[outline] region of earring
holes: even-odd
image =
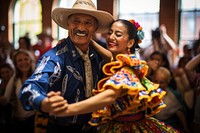
[[[130,49],[128,46],[128,54],[131,54]]]

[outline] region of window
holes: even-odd
[[[40,0],[16,0],[16,2],[14,6],[13,25],[13,44],[16,49],[19,47],[18,42],[19,37],[24,36],[27,34],[28,34],[31,39],[31,42],[32,44],[36,43],[37,39],[36,35],[42,32],[42,16],[41,12],[42,10]]]
[[[192,44],[193,40],[195,40],[199,38],[200,30],[200,4],[199,0],[182,0],[180,4],[181,5],[180,8],[180,45],[188,44]]]
[[[118,12],[119,10],[118,16],[119,14],[118,18],[125,19],[133,19],[138,22],[142,26],[145,33],[145,37],[141,45],[139,46],[144,47],[146,47],[151,44],[151,30],[153,30],[159,26],[159,18],[160,4],[160,0],[122,0],[118,0],[119,5]]]

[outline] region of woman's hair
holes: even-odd
[[[156,29],[151,31],[152,38],[159,39],[160,37],[160,31],[159,27],[157,28]]]
[[[139,39],[137,35],[137,31],[138,31],[136,26],[134,24],[127,20],[123,19],[119,19],[114,22],[120,22],[121,23],[126,27],[129,37],[130,40],[133,39],[135,40],[135,42],[133,46],[133,47],[130,48],[130,52],[133,53],[135,53],[135,49],[140,47],[139,46],[138,43],[139,45]]]
[[[193,53],[195,57],[198,53],[197,49],[198,49],[199,46],[200,48],[200,39],[199,39],[195,41],[194,40],[192,51],[193,49]]]
[[[200,54],[200,51],[198,51],[200,46],[200,39],[196,40],[193,44],[193,49],[192,47],[193,51],[193,55],[195,56],[199,54]],[[200,73],[200,65],[199,63],[195,69],[196,72]]]
[[[25,41],[26,45],[26,46],[28,49],[29,51],[31,48],[31,41],[28,37],[24,36],[25,37],[20,37],[19,40],[20,42],[21,39]]]
[[[166,69],[170,69],[170,64],[168,59],[166,55],[166,54],[163,53],[159,51],[155,51],[150,55],[149,59],[153,59],[151,58],[155,55],[161,55],[159,56],[163,59],[162,60],[164,63],[163,67],[168,68]]]
[[[29,71],[29,75],[27,76],[30,76],[33,72],[35,68],[35,64],[34,59],[30,52],[27,50],[21,50],[23,49],[18,50],[18,51],[14,53],[12,60],[13,60],[13,63],[15,67],[16,72],[15,70],[16,76],[17,78],[22,77],[22,73],[23,74],[16,66],[17,64],[17,60],[16,59],[18,55],[22,53],[28,55],[28,57],[29,57],[31,62],[31,66]]]

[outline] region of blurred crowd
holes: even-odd
[[[19,91],[23,84],[26,79],[34,72],[36,63],[41,56],[47,51],[52,48],[52,37],[51,37],[44,33],[40,33],[42,34],[37,35],[39,41],[34,45],[31,44],[31,39],[27,36],[23,36],[18,39],[19,48],[15,49],[10,43],[0,43],[0,50],[0,133],[13,133],[17,131],[38,132],[45,132],[45,127],[47,123],[46,116],[40,114],[33,111],[28,111],[24,110],[18,98]]]

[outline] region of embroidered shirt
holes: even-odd
[[[85,95],[85,91],[84,89],[85,83],[84,62],[80,55],[77,51],[75,47],[69,37],[66,39],[62,40],[62,42],[47,52],[42,56],[38,62],[36,69],[32,76],[27,80],[25,82],[20,92],[19,97],[22,103],[26,110],[30,110],[34,109],[39,110],[40,104],[45,97],[48,92],[53,91],[61,91],[62,95],[69,103],[74,103],[86,99]],[[99,79],[102,59],[91,47],[89,53],[92,66],[93,76],[93,83],[94,83],[93,87],[94,89]],[[78,123],[83,121],[87,122],[89,120],[90,114],[83,115],[75,116],[63,118],[58,118],[65,122]]]

